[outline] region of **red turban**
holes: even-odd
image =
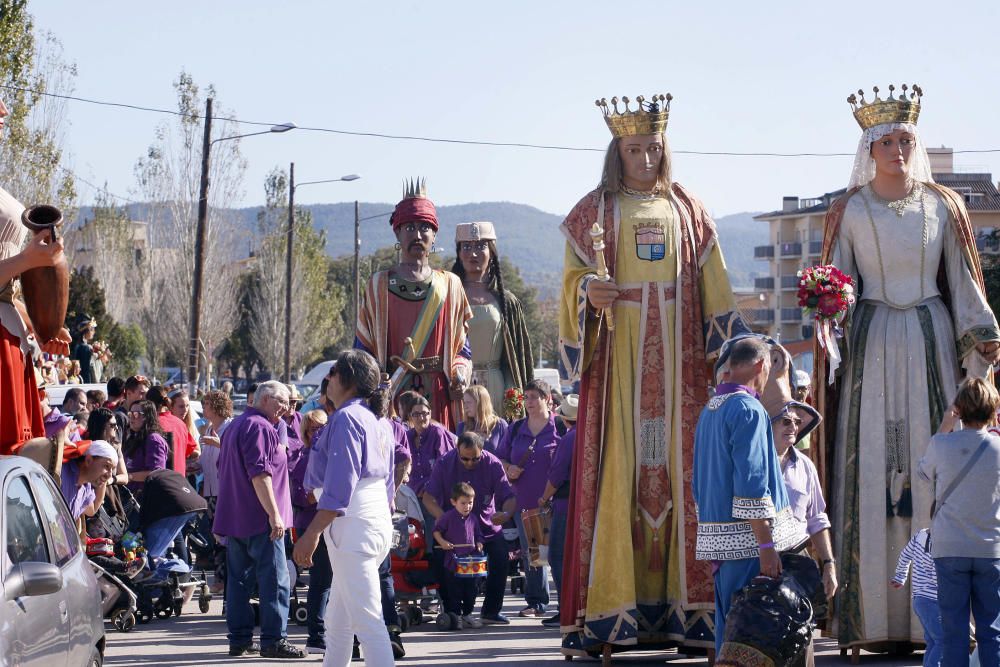
[[[434,204],[427,198],[420,197],[416,198],[406,198],[399,202],[390,218],[390,224],[394,230],[399,226],[410,222],[423,223],[429,223],[437,231],[439,227]]]

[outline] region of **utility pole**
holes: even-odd
[[[200,335],[200,318],[204,264],[204,248],[207,222],[210,154],[211,145],[212,99],[208,97],[206,104],[199,202],[195,244],[195,257],[191,306],[188,367],[188,379],[189,393],[194,399],[198,384],[198,366]]]
[[[284,383],[291,383],[291,333],[293,257],[294,231],[294,195],[295,191],[294,168],[294,163],[290,163],[289,178],[289,193],[288,216],[286,258],[286,293],[285,316],[284,361]]]
[[[357,327],[360,305],[360,268],[359,264],[360,246],[360,226],[359,203],[356,199],[355,206],[354,245],[353,278],[353,295],[352,299],[354,315],[353,326]]]

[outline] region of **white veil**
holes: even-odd
[[[916,124],[895,122],[876,125],[865,130],[860,138],[848,189],[865,185],[873,179],[876,170],[875,163],[870,154],[871,144],[887,134],[900,129],[910,132],[916,138],[910,162],[910,176],[916,182],[933,182],[929,156],[917,130]]]

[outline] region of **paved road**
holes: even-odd
[[[512,598],[505,612],[514,619],[510,627],[491,626],[483,629],[448,633],[437,631],[433,624],[424,624],[404,635],[407,657],[399,662],[401,666],[465,666],[487,661],[498,663],[515,663],[526,666],[567,664],[557,650],[559,632],[543,628],[537,620],[513,618],[519,605]],[[213,600],[209,613],[199,614],[196,603],[189,603],[181,617],[153,621],[147,625],[140,625],[126,635],[109,627],[106,665],[208,666],[213,665],[276,665],[278,661],[228,657],[225,622],[221,615],[221,602]],[[705,659],[682,658],[673,653],[642,654],[630,653],[615,657],[614,663],[624,665],[706,665]],[[821,639],[817,642],[817,665],[849,665],[829,641]],[[863,654],[862,666],[913,666],[921,664],[920,655],[899,659]],[[300,646],[305,642],[304,627],[289,625],[290,640]],[[311,656],[306,660],[294,662],[305,664],[320,664],[320,656]],[[600,664],[596,661],[576,659],[577,663]]]

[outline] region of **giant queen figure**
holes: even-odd
[[[848,98],[862,133],[848,190],[827,212],[822,259],[855,278],[859,299],[845,320],[845,337],[816,346],[817,406],[825,415],[817,463],[829,465],[828,488],[834,513],[836,551],[841,582],[833,628],[842,647],[888,650],[924,640],[921,625],[912,611],[909,592],[889,586],[899,553],[915,530],[928,526],[934,491],[927,484],[911,484],[913,472],[954,399],[962,373],[983,376],[997,358],[1000,331],[985,298],[975,239],[962,195],[933,182],[928,155],[915,126],[921,109],[921,88],[902,86],[899,96],[892,85],[886,98],[865,99],[862,91]]]
[[[658,95],[649,99],[597,101],[613,137],[607,150],[601,182],[575,206],[560,227],[567,239],[560,311],[560,343],[563,362],[574,379],[581,379],[579,418],[573,468],[564,580],[566,599],[560,600],[564,654],[576,655],[679,646],[713,647],[713,587],[711,566],[694,558],[698,522],[691,490],[695,424],[711,383],[709,364],[727,338],[747,330],[736,310],[715,226],[699,199],[671,179],[671,161],[665,135],[671,97]]]

